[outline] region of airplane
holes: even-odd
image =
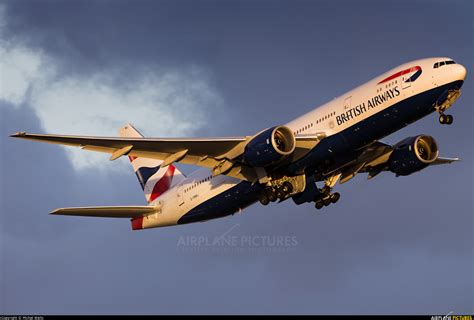
[[[466,75],[466,68],[450,58],[440,57],[417,60],[401,65],[283,125],[276,125],[249,136],[208,138],[145,138],[129,123],[119,129],[120,137],[74,136],[18,132],[10,137],[79,147],[85,150],[112,154],[110,160],[128,156],[149,205],[62,208],[51,211],[53,215],[123,218],[131,219],[132,230],[137,230],[199,222],[231,215],[259,201],[263,206],[276,201],[282,202],[291,198],[295,204],[312,203],[319,209],[337,202],[341,194],[332,191],[337,183],[345,183],[360,173],[366,173],[369,180],[385,170],[399,176],[407,176],[433,165],[452,163],[460,159],[440,157],[437,143],[433,137],[423,134],[406,138],[394,145],[383,143],[381,139],[434,112],[439,113],[439,123],[449,125],[453,123],[453,116],[445,113],[459,97]],[[191,164],[202,167],[186,177],[173,163]]]

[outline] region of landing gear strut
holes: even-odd
[[[446,115],[443,113],[441,113],[439,117],[439,120],[440,124],[444,124],[451,125],[453,122],[453,116],[451,115]]]

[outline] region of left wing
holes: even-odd
[[[368,179],[373,178],[381,172],[388,170],[388,160],[394,149],[394,146],[378,141],[376,141],[368,146],[355,160],[334,172],[335,176],[340,174],[339,181],[341,184],[346,182],[353,178],[356,174],[365,172],[368,173]],[[429,165],[447,164],[461,160],[458,158],[448,158],[439,157]]]
[[[124,155],[163,160],[162,167],[177,162],[211,168],[214,175],[225,174],[243,180],[254,181],[259,178],[254,168],[239,162],[239,157],[244,153],[245,147],[252,137],[248,136],[217,138],[190,138],[186,139],[172,138],[143,138],[76,136],[45,134],[34,134],[19,132],[10,136],[17,138],[78,147],[84,150],[102,152],[111,154],[110,160],[114,160]],[[296,147],[293,159],[301,157],[311,150],[324,136],[323,134],[296,136]]]

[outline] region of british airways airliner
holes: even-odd
[[[313,201],[317,210],[335,203],[341,198],[333,189],[337,183],[345,183],[359,173],[367,173],[369,180],[385,170],[399,176],[407,176],[431,165],[451,163],[459,159],[439,157],[438,145],[433,137],[423,134],[406,138],[394,145],[383,143],[380,139],[434,112],[439,113],[439,123],[447,125],[453,124],[453,116],[445,113],[459,97],[466,74],[466,68],[449,58],[428,58],[407,63],[397,67],[286,124],[265,129],[251,136],[216,138],[145,138],[129,123],[120,129],[120,137],[67,136],[63,135],[16,133],[12,137],[80,147],[85,150],[109,153],[112,161],[123,156],[128,156],[149,205],[61,208],[50,213],[56,215],[122,218],[130,219],[133,230],[199,222],[231,215],[258,201],[263,205],[277,201],[281,202],[291,198],[296,205]],[[203,167],[187,177],[176,168],[175,162]]]

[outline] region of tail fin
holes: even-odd
[[[172,164],[162,168],[160,165],[164,161],[160,160],[128,156],[141,186],[144,192],[147,202],[151,203],[155,200],[162,194],[184,180],[185,176]],[[119,131],[121,137],[142,137],[144,136],[130,124],[125,124]]]

